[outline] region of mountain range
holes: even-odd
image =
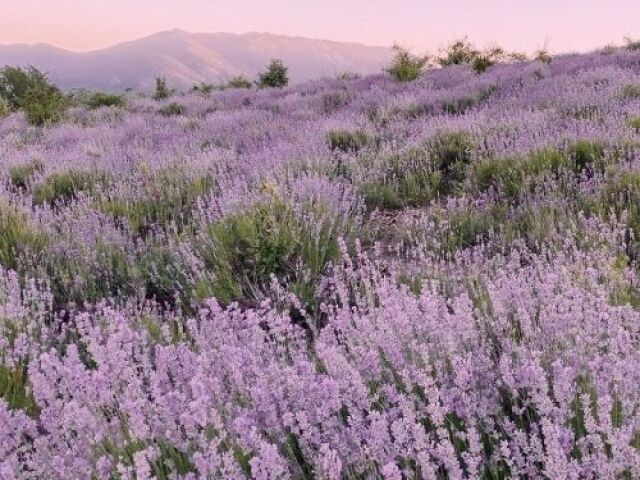
[[[267,33],[232,34],[228,33],[191,33],[180,30],[171,30],[115,45],[105,49],[86,52],[73,52],[46,44],[27,44],[0,45],[0,65],[31,65],[48,73],[51,80],[63,89],[86,88],[116,91],[131,88],[144,91],[152,88],[157,76],[164,76],[171,87],[183,89],[201,82],[220,83],[240,74],[253,80],[272,58],[281,58],[288,66],[292,84],[345,72],[364,74],[377,72],[391,59],[391,48],[368,46],[360,44],[286,36]]]

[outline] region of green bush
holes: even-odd
[[[88,108],[93,109],[97,109],[103,107],[123,107],[125,104],[125,100],[123,96],[119,95],[100,92],[95,92],[90,94],[87,98],[85,102]]]
[[[329,148],[333,151],[340,151],[346,153],[350,153],[357,152],[369,144],[370,140],[369,136],[364,132],[360,130],[357,130],[353,132],[345,130],[335,130],[328,132],[327,137]]]
[[[288,69],[284,64],[282,60],[276,59],[272,59],[265,71],[259,74],[258,85],[263,88],[267,87],[276,88],[281,88],[287,86],[289,81],[288,76]]]
[[[307,222],[282,201],[274,198],[270,201],[256,205],[247,212],[229,215],[209,229],[202,253],[205,263],[216,277],[210,291],[220,301],[226,303],[243,299],[254,300],[260,298],[265,287],[270,283],[272,274],[279,282],[289,284],[292,291],[309,304],[314,301],[315,284],[329,262],[338,256],[337,236],[339,225],[318,207],[308,206],[305,216],[317,217],[315,221]],[[310,229],[308,224],[321,225],[319,230]]]
[[[43,162],[37,159],[35,159],[30,162],[14,166],[9,169],[9,178],[12,185],[17,188],[26,189],[29,185],[31,178],[38,173],[42,173],[44,170],[44,166]]]
[[[385,171],[382,177],[375,181],[370,181],[363,184],[360,189],[368,208],[395,209],[409,207],[418,207],[427,205],[438,195],[441,185],[441,177],[439,172],[435,171],[425,150],[421,149],[414,149],[404,153],[390,157],[384,164]]]
[[[584,171],[598,171],[603,172],[605,167],[604,163],[605,155],[605,150],[603,145],[597,142],[586,140],[580,140],[568,146],[568,153],[573,163],[573,169],[574,173],[580,173]]]
[[[505,52],[500,48],[495,48],[486,52],[478,54],[471,63],[472,68],[478,73],[483,73],[490,67],[494,65],[505,57]]]
[[[156,80],[155,91],[153,97],[156,100],[162,100],[168,98],[172,94],[171,90],[167,87],[167,83],[165,77],[157,77]]]
[[[238,75],[229,80],[227,84],[227,88],[238,89],[250,89],[252,86],[252,82],[242,75]]]
[[[66,106],[66,102],[60,90],[49,82],[46,75],[33,67],[24,68],[7,66],[0,70],[0,95],[12,110],[22,109],[28,122],[34,125],[40,125],[56,121],[60,118]]]
[[[60,202],[68,202],[75,199],[80,192],[84,192],[91,193],[97,186],[105,186],[108,182],[109,178],[106,174],[98,172],[92,172],[76,170],[68,170],[70,171],[55,173],[49,176],[41,183],[34,187],[32,194],[34,204],[39,205],[45,204],[54,205]]]
[[[509,198],[517,198],[521,191],[525,173],[521,161],[515,158],[507,157],[508,158],[488,159],[482,160],[476,164],[474,169],[477,188],[481,191],[485,191],[490,188],[494,188],[505,195]]]
[[[18,268],[18,258],[23,254],[29,253],[34,254],[40,252],[44,247],[46,243],[46,237],[42,234],[38,232],[30,226],[25,215],[21,214],[8,204],[0,203],[0,265],[14,270]]]
[[[466,37],[452,43],[445,51],[443,56],[439,57],[437,60],[440,65],[443,66],[471,64],[479,54],[479,53]]]
[[[465,179],[468,164],[470,164],[475,146],[473,139],[467,132],[461,131],[455,132],[441,132],[434,136],[428,143],[428,147],[430,152],[434,170],[440,173],[441,179],[441,193],[446,194],[451,193],[455,186]]]
[[[184,106],[175,102],[173,102],[159,109],[158,108],[158,113],[163,116],[167,117],[174,116],[183,115],[186,110]]]
[[[420,77],[422,71],[428,60],[428,57],[420,57],[413,55],[407,50],[397,45],[394,45],[395,56],[391,64],[384,70],[393,76],[397,81],[404,82],[413,81]]]

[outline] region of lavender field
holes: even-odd
[[[493,479],[640,479],[640,49],[618,48],[595,53],[497,64],[481,74],[464,65],[429,70],[414,82],[399,82],[389,74],[321,80],[280,89],[240,89],[172,95],[162,101],[129,92],[122,106],[69,108],[57,124],[31,126],[20,111],[0,119],[0,479],[8,479]]]

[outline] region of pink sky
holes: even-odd
[[[457,37],[466,35],[481,47],[497,44],[513,50],[532,51],[547,44],[551,51],[581,51],[593,49],[609,43],[622,43],[623,36],[640,37],[640,0],[321,0],[23,0],[2,2],[0,22],[0,43],[28,43],[45,42],[73,50],[87,50],[105,47],[118,42],[173,28],[202,32],[222,31],[239,33],[257,31],[385,45],[398,42],[415,50],[435,50]]]

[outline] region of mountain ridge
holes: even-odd
[[[374,73],[390,60],[392,53],[389,47],[369,46],[354,42],[344,42],[282,35],[265,32],[250,32],[242,34],[221,32],[207,33],[173,29],[130,40],[105,48],[82,52],[76,52],[45,43],[0,45],[0,65],[32,65],[48,73],[52,81],[64,89],[83,88],[118,90],[129,88],[148,90],[153,87],[156,76],[163,75],[172,87],[183,89],[200,82],[219,83],[241,74],[253,80],[271,58],[281,58],[289,67],[292,84],[337,74],[346,71],[363,74]]]

